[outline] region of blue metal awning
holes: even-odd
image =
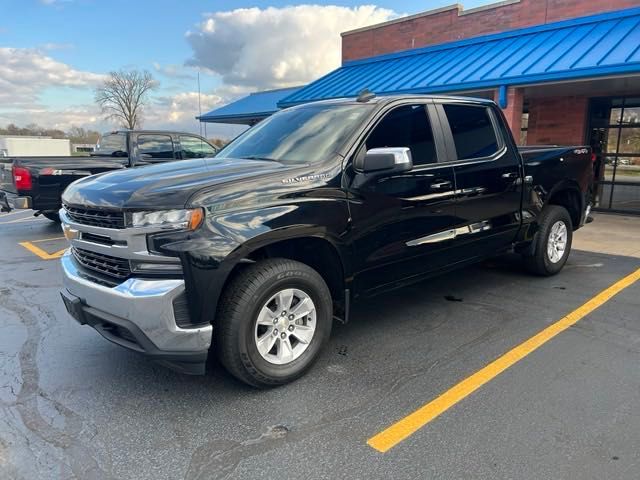
[[[294,93],[302,87],[292,87],[280,89],[256,92],[196,118],[203,122],[212,123],[230,123],[251,125],[269,116],[278,110],[277,102]]]
[[[482,90],[507,85],[519,85],[600,77],[633,73],[640,73],[640,7],[516,30],[348,62],[341,67],[281,100],[278,105],[284,107],[316,100],[356,96],[365,87],[376,94],[428,93]]]

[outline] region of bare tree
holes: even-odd
[[[148,93],[156,87],[157,83],[149,72],[136,70],[128,71],[121,70],[117,72],[111,72],[105,81],[95,91],[95,100],[100,106],[104,114],[109,118],[117,119],[125,128],[134,129],[142,126],[142,110],[148,99]]]

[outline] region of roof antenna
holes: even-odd
[[[365,103],[372,99],[376,97],[376,94],[372,92],[367,88],[366,88],[359,92],[356,102]]]

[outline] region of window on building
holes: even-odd
[[[182,158],[186,159],[210,157],[216,155],[216,149],[202,139],[194,136],[183,136],[179,136],[182,154]]]
[[[590,143],[596,156],[594,167],[595,184],[593,190],[597,207],[622,211],[640,212],[640,97],[609,97],[592,99],[590,110]]]
[[[405,147],[410,148],[414,165],[436,163],[437,159],[433,135],[425,105],[418,104],[398,107],[388,113],[370,134],[366,142],[366,149],[389,147]]]
[[[484,157],[492,155],[498,151],[498,143],[495,130],[491,120],[489,109],[485,107],[466,105],[459,105],[449,104],[443,106],[448,119],[452,133],[457,153],[457,159],[468,159]]]
[[[167,135],[159,135],[143,134],[138,136],[138,154],[141,159],[149,161],[162,161],[174,159],[174,152],[173,143],[171,137]]]

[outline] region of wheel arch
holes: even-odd
[[[327,284],[334,303],[334,316],[346,320],[348,313],[348,282],[350,267],[347,260],[348,256],[345,251],[346,247],[342,246],[334,239],[324,234],[320,231],[313,231],[305,227],[304,231],[300,231],[292,235],[290,231],[286,231],[286,238],[271,231],[269,235],[257,237],[243,245],[233,256],[233,266],[223,287],[224,289],[238,273],[249,264],[269,258],[284,258],[301,262],[316,270]]]
[[[572,221],[572,227],[575,232],[580,226],[582,214],[584,210],[584,197],[577,182],[570,180],[566,180],[557,184],[553,188],[548,194],[543,205],[543,209],[548,205],[555,205],[564,207],[568,211]]]

